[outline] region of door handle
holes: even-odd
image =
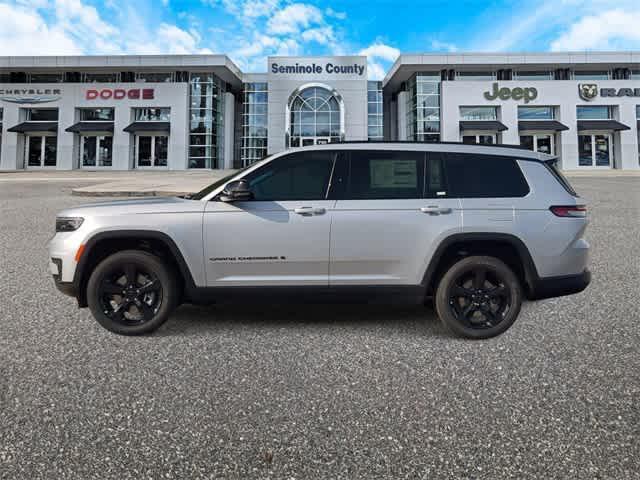
[[[304,206],[306,207],[300,207],[294,208],[294,213],[301,215],[309,216],[314,215],[321,215],[325,213],[327,209],[320,207],[308,207]]]
[[[420,212],[427,213],[431,215],[450,214],[452,211],[452,209],[447,207],[431,206],[426,206],[428,207],[424,207],[420,208]]]

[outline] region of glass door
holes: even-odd
[[[85,168],[102,167],[112,167],[112,136],[100,136],[92,135],[90,136],[81,136],[81,150],[80,154],[81,162],[81,166]]]
[[[28,135],[26,141],[26,151],[27,167],[33,168],[52,167],[56,167],[57,155],[57,136],[35,135],[34,136]]]
[[[528,134],[520,135],[520,145],[530,150],[542,153],[549,154],[554,154],[554,134]]]
[[[137,168],[167,167],[168,151],[168,136],[164,135],[138,135],[136,138],[136,164]]]
[[[608,134],[582,134],[578,136],[579,166],[584,167],[588,167],[611,168],[613,153],[612,135]]]
[[[496,144],[496,134],[479,134],[477,135],[463,135],[462,140],[463,144],[470,144],[491,145]]]

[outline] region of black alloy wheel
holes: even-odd
[[[436,291],[436,309],[443,322],[457,334],[472,338],[488,338],[498,335],[508,329],[516,319],[520,310],[522,301],[522,290],[518,278],[506,264],[497,258],[484,256],[472,256],[463,259],[454,264],[443,276]]]
[[[98,294],[104,314],[117,323],[124,325],[137,325],[151,320],[156,314],[162,302],[163,294],[162,286],[156,275],[149,271],[143,266],[133,263],[129,263],[121,266],[116,266],[104,277],[98,288]]]
[[[137,335],[151,332],[164,323],[177,305],[179,294],[174,273],[169,266],[153,254],[143,251],[128,250],[112,254],[97,265],[90,277],[87,286],[87,301],[96,320],[105,328],[116,333],[127,335]]]

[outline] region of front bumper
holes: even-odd
[[[586,268],[581,274],[556,277],[548,277],[538,278],[532,288],[529,298],[535,300],[563,296],[578,293],[586,289],[591,280],[591,272]]]

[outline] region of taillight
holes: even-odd
[[[551,206],[550,211],[555,215],[559,217],[586,218],[587,214],[587,207],[584,205],[573,205],[571,206]]]

